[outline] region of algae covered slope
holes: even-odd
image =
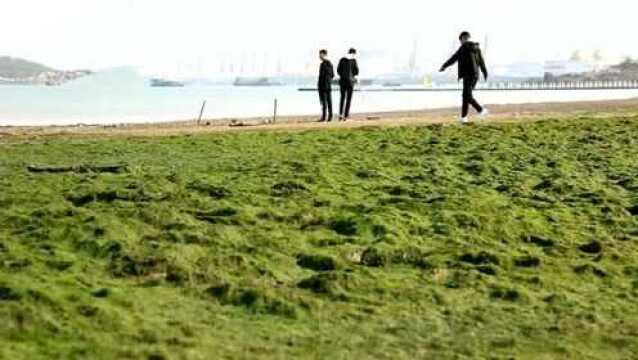
[[[355,358],[403,359],[426,358],[526,358],[631,359],[638,350],[638,118],[627,114],[614,116],[585,115],[569,120],[514,124],[320,130],[301,132],[252,132],[180,137],[87,139],[60,137],[0,142],[0,359],[64,358],[68,359]],[[30,173],[27,165],[78,166],[63,173]],[[113,172],[93,172],[91,166],[126,163],[128,168]]]

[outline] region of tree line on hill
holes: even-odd
[[[557,76],[550,74],[545,74],[545,80],[548,81],[573,82],[582,81],[638,81],[638,61],[631,58],[627,58],[620,63],[600,70],[577,74],[569,74]]]
[[[59,85],[93,73],[87,70],[57,70],[39,63],[34,62],[19,58],[15,58],[3,55],[0,59],[0,85],[45,85],[52,86]]]

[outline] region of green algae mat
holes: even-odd
[[[251,132],[157,138],[58,138],[0,141],[0,359],[293,359],[635,359],[638,349],[638,116],[586,114],[567,119],[526,123],[318,130],[299,132]],[[58,171],[30,171],[30,166]]]

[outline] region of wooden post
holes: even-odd
[[[278,105],[278,101],[275,97],[274,104],[274,110],[272,124],[276,123],[277,117]]]
[[[200,111],[199,117],[197,123],[198,127],[200,124],[205,110],[206,104],[206,100],[204,100]]]

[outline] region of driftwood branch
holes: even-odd
[[[61,166],[48,166],[30,165],[26,168],[29,172],[38,173],[64,173],[68,172],[81,173],[117,173],[127,168],[126,164],[95,165],[90,165],[82,164],[83,165]]]

